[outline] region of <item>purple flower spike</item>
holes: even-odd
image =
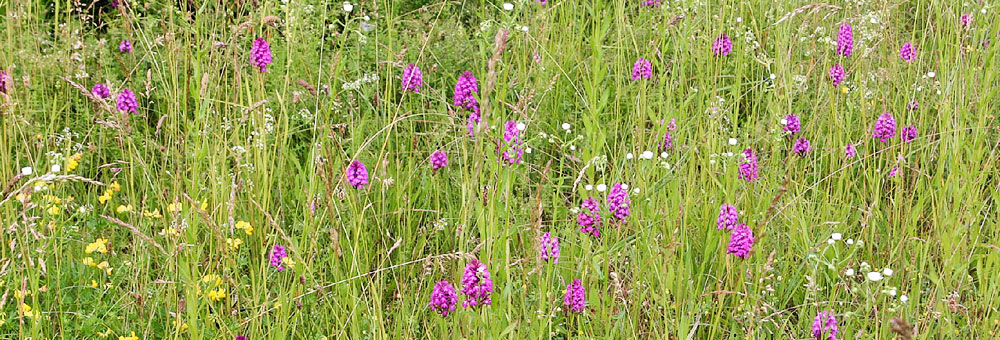
[[[127,40],[122,40],[119,46],[119,48],[120,52],[125,53],[132,53],[133,49],[132,45],[130,41],[126,39]]]
[[[749,147],[743,151],[743,161],[739,165],[738,173],[739,172],[738,178],[750,182],[754,182],[759,176],[759,169],[757,157],[753,151]]]
[[[810,143],[808,139],[804,138],[800,138],[793,144],[793,152],[798,155],[804,157],[811,151]]]
[[[884,143],[895,136],[896,132],[896,126],[895,121],[891,113],[885,112],[878,119],[875,124],[873,131],[872,137],[878,139]]]
[[[812,333],[814,338],[818,340],[822,340],[824,332],[827,335],[827,340],[837,340],[836,335],[838,334],[837,321],[832,311],[823,311],[816,316],[812,325]]]
[[[241,335],[237,335],[234,339],[235,340],[250,340],[245,336]]]
[[[606,200],[609,206],[609,211],[612,215],[612,218],[624,224],[625,220],[630,215],[630,199],[627,190],[623,189],[623,183],[619,183],[612,187],[612,188],[609,192]]]
[[[916,127],[912,125],[910,126],[904,127],[901,132],[901,138],[903,142],[909,143],[913,141],[917,136],[918,132]]]
[[[437,170],[446,166],[447,166],[448,160],[447,154],[443,151],[437,150],[430,155],[429,162],[431,166],[432,166],[433,170]]]
[[[900,58],[907,62],[912,62],[916,57],[916,52],[914,48],[911,43],[907,42],[902,47],[900,51]]]
[[[346,173],[346,177],[349,185],[357,189],[361,189],[365,187],[369,182],[369,175],[367,169],[363,163],[359,160],[354,160],[348,167]]]
[[[554,263],[558,263],[560,253],[559,246],[559,241],[557,237],[552,237],[549,231],[543,234],[539,244],[540,250],[540,256],[542,260],[549,261],[551,260]]]
[[[799,133],[801,130],[801,124],[800,120],[798,116],[794,114],[790,114],[784,118],[784,126],[783,130],[789,133],[789,135],[793,135]]]
[[[671,133],[668,131],[666,131],[663,136],[660,143],[658,145],[658,151],[660,152],[664,152],[667,150],[672,150],[674,146],[673,145],[673,139]]]
[[[728,253],[740,258],[746,258],[751,250],[754,243],[754,239],[752,231],[745,223],[741,223],[734,227],[730,235],[730,240],[727,251]]]
[[[98,83],[93,86],[92,90],[92,94],[100,98],[104,99],[110,97],[111,94],[109,89],[106,84],[100,83]]]
[[[972,17],[971,13],[965,13],[960,17],[962,27],[965,28],[969,28],[969,27],[971,23]]]
[[[449,312],[455,312],[457,301],[457,295],[453,286],[448,281],[444,280],[437,283],[433,289],[430,300],[429,306],[435,311],[446,317]]]
[[[662,3],[665,0],[646,0],[640,4],[640,6],[645,7],[659,7]]]
[[[137,115],[137,110],[138,106],[136,96],[131,90],[127,89],[123,89],[118,95],[116,102],[117,110],[124,112],[129,112]]]
[[[914,112],[918,110],[919,108],[919,104],[917,100],[915,99],[914,99],[907,104],[907,109]]]
[[[888,175],[888,177],[892,178],[897,176],[900,170],[901,169],[897,166],[898,167],[893,167],[890,171]]]
[[[475,95],[478,95],[478,84],[476,79],[470,71],[465,71],[458,79],[454,88],[453,99],[453,105],[472,110],[467,121],[468,132],[470,136],[474,136],[475,127],[481,122],[480,110]]]
[[[405,91],[420,92],[423,82],[422,77],[422,73],[419,67],[412,63],[411,63],[403,70],[402,81],[402,89]]]
[[[602,223],[600,214],[599,213],[600,208],[596,200],[592,197],[590,197],[581,204],[581,209],[578,215],[577,223],[581,227],[580,231],[596,238],[600,236],[599,228]]]
[[[720,211],[719,215],[717,219],[717,224],[718,230],[726,229],[731,230],[737,225],[738,221],[738,212],[734,205],[726,204],[722,204],[720,207]]]
[[[584,312],[586,303],[585,298],[585,292],[580,279],[575,279],[567,286],[564,298],[564,306],[568,309],[573,312],[581,313]]]
[[[844,23],[840,28],[838,33],[837,48],[836,54],[841,55],[848,58],[851,54],[853,49],[853,32],[852,28],[850,24]]]
[[[0,93],[7,93],[10,89],[10,84],[12,84],[10,77],[7,72],[1,69],[0,70]]]
[[[515,121],[508,121],[505,125],[505,130],[503,138],[504,143],[498,143],[498,148],[497,152],[500,153],[501,144],[503,149],[502,156],[506,164],[512,165],[521,163],[524,151],[523,141],[520,137],[520,133],[519,124]]]
[[[269,45],[265,39],[261,37],[259,37],[253,42],[250,53],[250,60],[252,65],[258,68],[261,73],[266,72],[267,70],[267,66],[273,61]]]
[[[727,56],[731,53],[732,49],[732,43],[728,35],[722,33],[713,43],[712,47],[714,56]]]
[[[854,145],[852,144],[847,144],[845,147],[845,156],[848,158],[853,158],[857,156],[856,149]]]
[[[284,270],[285,268],[283,264],[282,259],[288,256],[285,248],[279,244],[275,244],[272,249],[270,255],[270,266],[275,267],[279,272]]]
[[[467,308],[491,304],[491,300],[490,295],[493,291],[493,283],[490,278],[490,274],[485,264],[474,258],[467,266],[462,279],[463,287],[460,291],[467,296],[462,306]]]
[[[649,79],[652,73],[651,64],[649,60],[644,58],[639,58],[635,63],[632,71],[632,75],[631,80],[634,81],[641,79]]]
[[[838,86],[844,80],[845,76],[845,71],[842,66],[838,63],[833,66],[830,70],[829,74],[833,85]]]

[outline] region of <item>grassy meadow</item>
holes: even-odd
[[[1000,78],[1000,6],[991,1],[883,0],[832,1],[460,0],[351,0],[0,0],[0,339],[988,339],[1000,336]],[[843,26],[851,25],[851,52],[842,53]]]

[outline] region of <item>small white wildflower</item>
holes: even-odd
[[[877,282],[883,279],[883,277],[882,273],[878,272],[869,272],[866,276],[868,280]]]
[[[856,242],[852,239],[847,239],[845,242],[850,245],[852,245]]]
[[[636,187],[638,188],[634,188],[633,191],[633,192],[637,194],[640,193],[640,188]]]
[[[640,158],[648,159],[652,159],[654,156],[653,152],[646,150],[648,151],[644,151],[640,156]]]
[[[666,152],[661,152],[660,155],[661,158],[668,158],[668,153]]]
[[[525,152],[529,154],[533,153],[532,152],[532,148],[528,147],[530,148],[526,148]]]
[[[561,125],[562,129],[567,130],[569,130],[571,127],[572,126],[568,123],[562,123]]]
[[[836,240],[842,240],[842,233],[834,233],[831,235],[831,239]]]
[[[584,188],[586,191],[590,191],[594,189],[594,186],[590,184],[586,184]]]
[[[352,11],[354,6],[349,2],[344,2],[343,5],[343,10],[346,12],[350,12]]]
[[[882,274],[883,274],[886,276],[892,276],[894,272],[893,270],[887,267],[882,270]]]
[[[908,301],[909,299],[907,295],[904,294],[899,297],[900,301],[904,302],[904,303]]]
[[[627,153],[625,158],[630,160],[634,158],[634,154],[632,153]]]
[[[831,245],[835,243],[836,242],[835,240],[831,238],[832,239],[828,239],[827,242],[827,243]]]
[[[575,145],[571,145],[570,148],[570,150],[574,151],[576,150],[576,146]]]
[[[504,10],[511,11],[514,9],[514,5],[511,3],[505,3],[502,5]]]
[[[729,138],[728,142],[729,142],[730,145],[736,145],[738,141],[737,140],[736,138]]]
[[[526,125],[524,123],[520,122],[518,122],[516,126],[519,131],[524,131],[526,129]]]
[[[622,189],[627,190],[629,187],[629,185],[624,183],[622,183],[621,186]]]
[[[853,276],[854,276],[855,272],[853,268],[849,268],[845,271],[845,275],[850,277]]]
[[[59,173],[61,170],[61,165],[59,164],[53,164],[51,167],[50,171],[53,173]]]
[[[32,174],[33,172],[33,171],[32,167],[28,166],[26,167],[21,168],[21,174],[24,176],[28,176]]]
[[[607,188],[606,184],[598,184],[597,187],[596,186],[598,192],[603,192],[607,190]]]
[[[736,20],[737,23],[741,23],[742,21],[742,17],[737,17]]]
[[[783,118],[780,121],[781,124],[783,125],[787,125],[788,123],[787,119]]]
[[[933,78],[937,75],[936,74],[934,71],[930,71],[932,72],[927,73],[927,77],[932,78]]]
[[[777,79],[776,78],[776,74],[772,73],[770,75],[770,79],[773,80]]]

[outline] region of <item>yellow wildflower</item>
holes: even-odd
[[[54,205],[50,207],[49,208],[47,211],[50,215],[59,215],[61,211],[60,207],[58,205]]]
[[[130,204],[126,205],[119,205],[116,209],[117,212],[119,213],[123,213],[130,212],[133,210],[133,206]]]
[[[295,263],[290,256],[286,256],[281,259],[281,261],[284,265],[290,269],[294,269]]]
[[[171,213],[177,213],[181,212],[182,208],[182,205],[178,202],[173,202],[175,203],[170,203],[167,208],[167,211]]]
[[[92,288],[98,288],[98,282],[97,284],[96,280],[92,280],[91,285]]]
[[[102,253],[108,253],[107,245],[108,241],[106,238],[98,238],[94,242],[87,245],[85,252],[88,254],[92,253],[96,251]]]
[[[172,321],[172,323],[175,328],[180,328],[178,329],[182,332],[187,330],[188,326],[186,322],[180,323],[180,325],[178,327],[179,322],[180,321],[176,319]]]
[[[24,316],[31,318],[36,318],[40,316],[40,314],[37,310],[35,311],[32,310],[32,307],[22,302],[21,307],[21,312],[22,312]]]
[[[152,211],[152,212],[144,210],[143,212],[143,216],[152,218],[157,219],[162,218],[162,216],[157,208]]]
[[[96,266],[96,264],[93,259],[92,257],[86,257],[83,259],[83,263],[88,266]]]
[[[111,332],[111,328],[107,328],[106,331],[102,332],[97,332],[97,335],[102,338],[105,338],[109,336]]]
[[[79,162],[81,159],[83,155],[80,153],[76,153],[68,158],[66,162],[66,166],[65,167],[67,172],[73,171],[75,169],[79,166]]]
[[[209,291],[207,294],[208,298],[216,302],[221,300],[225,298],[226,297],[226,293],[224,288],[217,288],[219,289]]]
[[[43,196],[46,201],[49,202],[56,204],[61,204],[61,200],[58,196],[52,195],[45,195]]]
[[[23,300],[27,297],[31,295],[31,291],[21,290],[22,289],[18,289],[14,291],[14,297],[18,300]]]
[[[105,271],[107,275],[110,275],[112,271],[112,269],[107,261],[103,261],[97,265],[97,268]]]
[[[237,251],[242,244],[243,242],[241,239],[237,238],[228,238],[227,237],[226,242],[232,251]]]
[[[203,277],[202,282],[208,284],[212,284],[216,286],[220,285],[222,282],[221,278],[217,275],[215,274],[208,274]]]
[[[139,340],[139,339],[135,334],[135,332],[131,332],[131,335],[126,337],[127,336],[119,336],[118,340]]]
[[[247,235],[252,235],[254,229],[252,225],[248,222],[244,221],[240,221],[236,222],[235,227],[237,229],[243,229]]]
[[[116,192],[121,191],[121,186],[116,180],[109,185],[110,189]]]
[[[98,197],[100,203],[103,204],[112,199],[113,195],[113,191],[111,190],[106,190],[104,194]]]

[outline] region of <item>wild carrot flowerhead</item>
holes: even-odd
[[[787,131],[789,135],[793,135],[799,133],[801,130],[801,124],[800,120],[798,116],[794,114],[789,114],[783,119],[784,125],[783,131]]]
[[[630,215],[630,200],[628,192],[623,187],[623,183],[618,183],[612,187],[607,196],[606,200],[609,207],[609,211],[612,215],[612,218],[624,224],[626,218]]]
[[[827,336],[827,340],[837,340],[836,336],[839,332],[836,319],[832,311],[823,311],[816,316],[812,325],[812,334],[815,339],[822,340],[825,333]]]
[[[580,231],[591,236],[596,237],[600,236],[599,228],[602,222],[599,212],[600,209],[597,200],[592,197],[588,197],[581,205],[581,209],[578,215],[577,221],[579,226],[581,227]]]
[[[275,244],[272,249],[270,253],[270,266],[275,267],[279,272],[285,270],[283,259],[288,256],[284,247],[279,244]]]
[[[439,282],[434,286],[430,299],[430,305],[431,309],[439,313],[443,316],[447,316],[448,313],[455,311],[457,302],[457,295],[453,286],[448,281],[444,280]]]
[[[564,305],[569,311],[580,313],[584,312],[586,307],[585,292],[580,279],[574,279],[567,287],[564,296]]]
[[[833,85],[837,86],[844,80],[845,76],[845,71],[839,63],[830,68],[829,75]]]
[[[738,212],[734,205],[726,204],[722,204],[720,207],[720,211],[719,215],[717,219],[717,229],[720,230],[724,229],[731,230],[737,225],[738,221]]]
[[[119,46],[119,48],[120,52],[125,53],[133,53],[133,48],[130,40],[125,39],[127,40],[122,40]]]
[[[429,162],[433,169],[433,170],[437,170],[446,166],[447,166],[448,160],[447,154],[444,151],[438,150],[432,153],[429,158]]]
[[[883,143],[894,137],[896,133],[896,124],[894,118],[891,113],[886,112],[880,115],[874,126],[872,137],[878,139]]]
[[[811,148],[809,140],[805,138],[800,138],[793,144],[793,152],[798,155],[804,157],[807,153],[811,151]]]
[[[714,56],[727,56],[731,53],[732,49],[732,43],[729,36],[723,32],[715,39],[712,46]]]
[[[130,90],[126,88],[121,91],[118,95],[116,102],[117,110],[124,112],[128,112],[136,114],[138,106],[136,97],[134,93]]]
[[[857,155],[855,146],[852,144],[846,144],[844,150],[845,148],[845,156],[848,158],[853,158]]]
[[[754,240],[752,230],[744,223],[740,223],[733,228],[730,237],[730,241],[728,247],[728,253],[741,258],[746,258],[751,250],[754,243]]]
[[[541,259],[546,261],[550,261],[550,260],[554,263],[558,263],[559,256],[560,254],[558,237],[551,236],[550,232],[545,232],[539,241],[540,255]]]
[[[848,58],[851,54],[853,49],[853,31],[851,25],[845,22],[840,28],[838,34],[837,45],[837,49],[836,54],[841,55]]]
[[[100,83],[96,83],[93,87],[91,91],[93,95],[94,95],[102,99],[110,97],[111,94],[109,89],[106,84]]]
[[[423,84],[422,73],[419,67],[412,63],[404,68],[402,76],[402,89],[405,91],[419,92]]]
[[[463,307],[472,307],[486,305],[491,305],[491,300],[490,295],[493,291],[493,283],[486,265],[481,262],[477,259],[474,259],[466,266],[462,281],[463,285],[462,292],[467,297],[463,303]]]
[[[743,162],[740,163],[739,172],[739,176],[738,178],[748,182],[752,182],[757,180],[758,174],[760,173],[760,169],[757,164],[757,155],[749,148],[745,149],[747,150],[743,150]]]
[[[268,43],[263,37],[257,37],[253,43],[250,52],[250,61],[252,65],[258,68],[261,73],[266,72],[267,70],[267,66],[273,61],[270,48]]]
[[[363,163],[359,160],[354,160],[348,167],[346,173],[346,177],[348,184],[355,188],[360,189],[364,188],[369,182],[369,175],[367,169]]]
[[[635,63],[632,71],[632,75],[631,80],[635,81],[641,79],[649,79],[651,76],[651,64],[649,60],[644,58],[639,58]]]
[[[912,62],[916,57],[916,53],[915,49],[911,43],[907,42],[901,47],[900,52],[900,58],[907,62]]]
[[[901,138],[903,142],[909,143],[913,141],[917,136],[918,132],[916,127],[912,125],[910,126],[904,127],[901,132]]]

